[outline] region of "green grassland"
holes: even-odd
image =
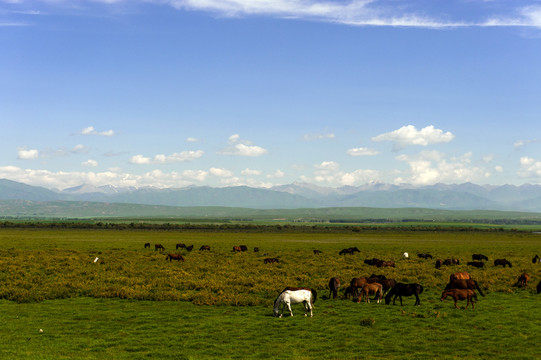
[[[152,358],[160,359],[243,358],[329,359],[344,358],[378,359],[427,358],[457,359],[534,358],[541,356],[538,345],[541,338],[541,295],[535,294],[535,287],[541,278],[541,264],[532,264],[531,257],[540,252],[541,234],[516,231],[401,231],[380,229],[371,231],[308,232],[178,231],[51,229],[0,229],[0,357],[8,359],[30,358],[51,359],[55,358],[116,359]],[[418,282],[425,287],[419,307],[413,306],[414,298],[404,298],[404,306],[360,303],[340,299],[328,299],[327,283],[331,276],[339,276],[344,286],[352,277],[382,274],[403,282]],[[450,273],[467,270],[480,284],[487,297],[480,297],[475,310],[454,309],[452,300],[441,302],[439,298]],[[285,286],[306,286],[319,290],[313,318],[304,318],[301,305],[294,306],[294,317],[272,318],[272,302]],[[176,253],[175,243],[195,244],[194,252],[177,251],[185,257],[185,262],[165,261],[166,252]],[[396,261],[396,268],[375,268],[364,264],[362,260],[373,257]],[[489,256],[486,269],[478,269],[465,266],[475,252]],[[462,265],[434,269],[435,258],[460,258]],[[532,280],[525,289],[514,285],[521,272],[528,272]],[[492,260],[504,257],[513,264],[513,268],[494,267]],[[361,254],[339,256],[338,250],[357,245]],[[145,242],[164,244],[164,253],[142,247]],[[249,252],[233,253],[232,246],[248,245]],[[432,253],[434,261],[416,258],[418,252]],[[280,264],[263,264],[264,257],[279,257]],[[212,246],[210,253],[196,250],[203,244]],[[410,253],[410,260],[401,258],[404,251]],[[323,254],[314,256],[313,249],[321,250]]]

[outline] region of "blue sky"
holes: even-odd
[[[371,182],[423,185],[438,183],[541,184],[541,1],[437,0],[292,1],[240,0],[219,1],[161,0],[46,1],[0,0],[0,177],[57,190],[86,183],[94,185],[180,187],[192,185],[268,187],[297,181],[332,187],[361,185]]]

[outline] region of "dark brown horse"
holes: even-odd
[[[414,305],[420,305],[420,300],[419,296],[423,291],[424,287],[419,284],[415,283],[406,284],[402,283],[397,283],[388,293],[385,298],[385,302],[387,305],[391,303],[391,299],[394,294],[393,306],[397,297],[399,297],[401,306],[402,306],[402,296],[410,296],[414,295],[416,297],[416,301]]]
[[[245,245],[241,245],[239,246],[242,252],[244,252],[248,250],[248,247]]]
[[[366,259],[364,260],[364,264],[366,264],[372,266],[376,266],[376,264],[380,261],[382,260],[375,258],[371,258],[373,259]]]
[[[337,297],[339,288],[340,288],[341,284],[339,278],[335,277],[333,277],[329,280],[329,284],[328,285],[330,290],[329,294],[329,298],[331,297],[331,293],[334,300]]]
[[[435,268],[438,269],[440,269],[443,264],[443,260],[441,259],[437,259],[435,264]]]
[[[188,251],[192,251],[194,247],[193,243],[192,245],[186,247],[187,252]]]
[[[457,259],[453,258],[451,259],[447,259],[443,261],[443,265],[448,265],[446,266],[453,265],[459,265],[460,263],[461,262]]]
[[[418,256],[419,258],[430,259],[428,258],[433,259],[432,255],[431,255],[427,253],[422,253],[418,254]]]
[[[508,260],[504,259],[497,259],[495,260],[494,261],[494,266],[502,265],[505,268],[506,265],[510,267],[512,267],[512,265]]]
[[[356,247],[349,247],[351,248],[344,249],[339,252],[339,255],[351,254],[352,255],[356,252],[360,252],[360,250]]]
[[[318,250],[313,250],[313,253],[316,255],[322,254],[322,251]]]
[[[473,260],[484,261],[482,260],[488,261],[488,257],[482,254],[473,254],[472,256],[472,260]]]
[[[532,263],[535,264],[539,263],[540,261],[540,259],[538,255],[536,253],[535,257],[532,258]]]
[[[202,251],[210,251],[210,246],[206,245],[202,245],[199,250]]]
[[[160,251],[164,251],[166,249],[162,246],[164,245],[159,244],[155,244],[155,251],[160,250]]]
[[[385,295],[385,294],[397,284],[395,280],[393,279],[381,279],[377,281],[377,282],[382,285],[383,294]]]
[[[479,292],[481,296],[485,296],[483,293],[476,280],[470,279],[455,279],[451,281],[446,285],[445,290],[456,289],[468,289],[473,290],[477,289]]]
[[[150,242],[149,244],[148,242],[144,244],[144,248],[150,248]]]
[[[395,262],[393,261],[387,261],[381,260],[376,263],[376,267],[395,267]]]
[[[470,262],[467,262],[468,267],[469,266],[473,266],[479,268],[483,268],[485,267],[485,263],[481,261],[474,261]]]
[[[186,245],[182,243],[178,243],[177,245],[176,243],[176,248],[178,251],[179,247],[181,249],[186,249]]]
[[[466,310],[470,302],[472,305],[472,309],[474,309],[474,303],[473,299],[477,300],[477,297],[475,291],[468,289],[451,289],[447,290],[444,290],[440,299],[441,301],[445,300],[448,296],[452,297],[454,301],[454,305],[458,310],[457,301],[460,300],[467,300]]]
[[[530,275],[527,273],[522,273],[518,278],[518,286],[520,286],[525,287],[529,281],[530,279]]]
[[[279,259],[277,258],[265,258],[264,261],[265,264],[275,263],[279,263]]]
[[[177,254],[169,254],[166,256],[166,260],[169,260],[171,262],[173,260],[181,261],[185,261],[185,260],[181,255]]]

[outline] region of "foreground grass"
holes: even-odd
[[[412,298],[403,305],[359,304],[344,300],[317,300],[314,318],[304,318],[301,305],[294,307],[294,317],[272,318],[270,307],[199,306],[184,302],[163,302],[81,298],[49,301],[27,305],[0,300],[0,356],[4,359],[36,358],[45,359],[124,359],[147,358],[165,359],[250,358],[317,359],[349,358],[424,359],[428,358],[453,359],[532,359],[541,356],[539,348],[541,315],[539,311],[539,299],[529,291],[518,294],[495,294],[480,300],[475,310],[455,310],[451,302],[440,302],[436,293],[429,293],[422,297],[422,305],[414,308]]]

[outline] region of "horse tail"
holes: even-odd
[[[477,290],[479,291],[480,295],[484,297],[485,295],[483,293],[476,280],[473,280],[473,281],[475,285]]]
[[[311,289],[312,297],[312,303],[313,305],[316,301],[317,297],[317,291],[315,289]]]
[[[422,285],[419,285],[419,294],[421,294],[423,292],[424,288]]]

